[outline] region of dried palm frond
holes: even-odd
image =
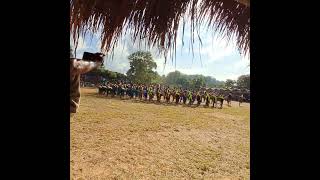
[[[215,31],[219,33],[229,41],[231,38],[235,37],[238,49],[245,55],[249,54],[250,46],[250,0],[71,0],[70,13],[70,28],[75,46],[80,34],[85,36],[87,32],[97,33],[101,28],[101,50],[104,52],[112,51],[123,33],[131,33],[134,41],[143,39],[147,41],[147,45],[157,47],[160,52],[166,55],[168,50],[172,48],[175,54],[177,34],[179,25],[182,19],[190,18],[191,26],[191,45],[194,41],[194,31],[198,28],[205,22]],[[131,32],[128,32],[129,28]]]

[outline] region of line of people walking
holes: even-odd
[[[213,90],[200,90],[177,88],[172,88],[159,84],[153,84],[149,85],[143,84],[136,84],[119,82],[115,83],[107,82],[107,83],[98,85],[99,90],[99,94],[113,97],[117,96],[122,99],[126,98],[133,99],[137,99],[147,101],[155,101],[160,103],[162,102],[180,104],[191,105],[195,104],[199,106],[202,102],[206,106],[217,107],[222,108],[225,100],[227,101],[227,105],[231,106],[232,93],[225,94],[217,92]],[[243,94],[239,99],[239,107],[243,101]]]

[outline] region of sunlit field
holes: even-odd
[[[164,103],[160,104],[130,100],[120,100],[119,97],[111,98],[99,95],[97,89],[83,88],[79,112],[71,118],[71,179],[199,179],[249,179],[250,168],[249,164],[250,158],[250,104],[244,102],[240,108],[238,102],[232,102],[232,106],[228,107],[225,103],[222,109],[207,107],[189,107],[181,105],[169,105]]]

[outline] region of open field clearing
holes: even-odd
[[[199,179],[249,179],[250,168],[249,164],[250,158],[250,104],[244,102],[240,108],[237,102],[232,102],[232,107],[227,107],[225,102],[223,109],[198,107],[198,108],[141,102],[130,100],[121,100],[117,97],[111,98],[99,96],[97,89],[83,88],[79,112],[71,118],[71,147],[70,152],[71,179]]]

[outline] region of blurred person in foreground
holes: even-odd
[[[91,60],[85,59],[78,59],[71,57],[70,58],[70,114],[72,117],[73,113],[76,113],[78,108],[79,108],[80,98],[80,75],[91,71],[103,65],[103,60],[105,55],[101,53],[94,53]]]

